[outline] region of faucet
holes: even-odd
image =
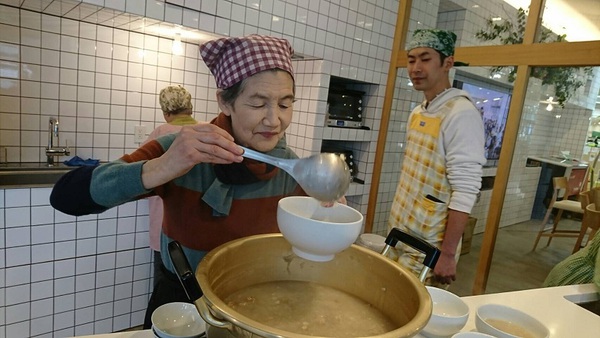
[[[64,147],[60,147],[59,136],[59,123],[58,119],[54,118],[49,118],[48,145],[46,149],[47,163],[48,166],[54,166],[55,162],[55,157],[62,155],[66,156],[70,155],[70,150],[68,145]]]

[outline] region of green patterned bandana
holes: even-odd
[[[454,54],[455,45],[457,38],[456,34],[450,31],[435,29],[417,29],[413,34],[412,40],[408,44],[407,52],[418,47],[426,47],[434,49],[445,56],[453,56]],[[454,60],[454,66],[467,66],[470,64]]]
[[[435,29],[419,29],[414,32],[412,39],[408,45],[408,51],[418,47],[426,47],[434,49],[446,56],[450,56],[454,55],[455,43],[457,38],[456,34],[450,31]]]

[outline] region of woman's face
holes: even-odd
[[[263,152],[271,151],[283,136],[292,119],[292,107],[294,100],[294,84],[291,75],[284,71],[263,71],[246,79],[242,89],[232,106],[226,103],[217,95],[221,111],[231,117],[234,137],[239,144]]]

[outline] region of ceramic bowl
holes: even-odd
[[[301,196],[284,197],[278,202],[277,219],[279,228],[283,236],[292,246],[292,250],[297,256],[314,261],[328,261],[334,258],[335,254],[349,247],[357,238],[361,231],[363,223],[363,215],[351,207],[336,202],[332,207],[323,207],[320,202],[311,197]]]
[[[549,335],[549,330],[538,320],[523,312],[505,305],[493,304],[486,304],[479,307],[476,312],[476,327],[478,331],[484,333],[500,338],[514,338],[518,337],[539,338],[547,338]]]
[[[456,334],[451,337],[453,338],[495,338],[495,337],[490,335],[478,332],[472,331],[468,332],[461,332]]]
[[[206,324],[200,316],[195,306],[192,304],[181,302],[166,303],[158,308],[151,314],[152,328],[156,335],[161,338],[190,338],[197,337],[204,333],[206,329]]]
[[[432,314],[429,321],[422,332],[425,335],[431,337],[446,336],[450,336],[460,331],[466,324],[469,314],[469,307],[460,297],[448,291],[427,285],[427,289],[431,297],[433,304]]]

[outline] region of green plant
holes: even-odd
[[[564,108],[564,104],[568,101],[577,89],[585,84],[577,75],[583,69],[584,73],[589,74],[591,71],[591,67],[532,67],[530,75],[531,76],[542,80],[542,85],[554,85],[555,97],[560,106]],[[490,18],[486,20],[486,27],[476,32],[475,36],[482,41],[492,41],[498,39],[503,45],[516,44],[522,44],[527,15],[526,11],[519,7],[517,14],[517,19],[516,24],[509,20],[495,21]],[[566,42],[566,35],[554,35],[552,31],[542,27],[539,38],[539,42]],[[507,66],[509,68],[508,77],[508,81],[514,82],[517,70],[516,66]],[[499,66],[490,68],[490,74],[496,74],[503,70],[506,66]],[[554,41],[550,40],[554,37]]]

